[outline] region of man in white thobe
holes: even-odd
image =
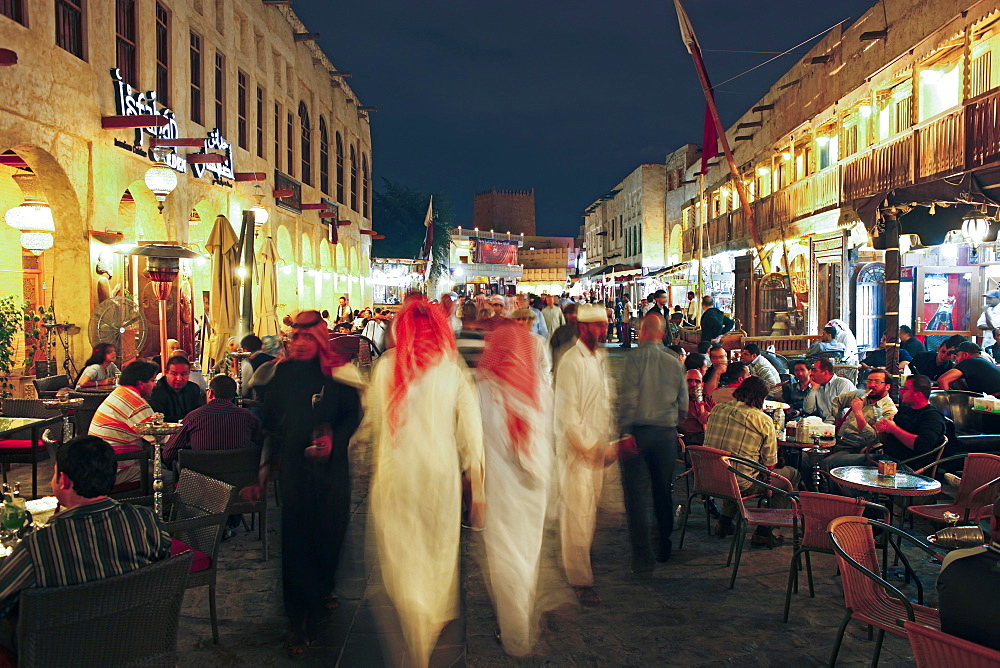
[[[605,309],[598,305],[584,303],[577,311],[579,337],[560,359],[555,384],[556,450],[560,465],[561,498],[560,511],[560,530],[563,564],[569,584],[573,586],[581,603],[591,605],[602,602],[594,590],[590,552],[596,525],[597,506],[603,483],[605,459],[612,427],[610,386],[606,370],[606,358],[599,342],[606,332],[608,320]]]

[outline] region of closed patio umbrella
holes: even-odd
[[[205,349],[207,354],[206,362],[213,361],[216,365],[223,359],[227,350],[227,342],[233,330],[234,323],[239,313],[237,277],[235,271],[239,263],[238,254],[239,250],[237,238],[227,217],[219,215],[205,246],[212,257],[212,279],[210,297],[211,336]]]
[[[257,256],[259,276],[257,311],[254,321],[253,332],[260,337],[271,335],[277,336],[280,335],[278,317],[276,311],[278,298],[276,269],[277,251],[273,238],[269,235],[265,240]]]

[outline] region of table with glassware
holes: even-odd
[[[31,450],[22,463],[32,463],[32,484],[33,496],[37,492],[37,454],[40,449],[41,432],[47,427],[58,424],[63,418],[59,415],[47,418],[0,417],[0,438],[6,438],[18,431],[29,428],[31,432]],[[7,483],[7,470],[5,466],[1,466],[3,483]]]

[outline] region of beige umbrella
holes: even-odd
[[[235,271],[239,263],[238,252],[238,241],[230,223],[225,216],[219,215],[204,247],[212,255],[212,278],[210,299],[211,336],[205,349],[209,359],[218,364],[224,357],[227,351],[227,342],[233,330],[234,322],[238,314],[238,285]]]
[[[278,317],[276,312],[278,295],[276,271],[277,250],[273,237],[267,236],[257,256],[259,281],[258,286],[257,312],[254,321],[253,332],[260,337],[271,335],[280,335]]]

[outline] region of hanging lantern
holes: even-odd
[[[20,236],[20,242],[22,247],[37,256],[46,250],[50,249],[53,245],[54,241],[53,234],[46,232],[22,232]]]
[[[254,186],[254,193],[253,197],[255,204],[249,209],[254,215],[255,226],[259,228],[267,222],[269,218],[269,213],[262,203],[264,195],[263,188],[258,184]]]
[[[4,218],[8,225],[23,232],[55,232],[54,220],[49,205],[42,201],[27,198],[23,203],[8,210]]]
[[[159,204],[158,209],[162,213],[164,200],[178,186],[178,178],[176,172],[165,165],[162,161],[169,150],[162,147],[156,147],[152,149],[154,164],[147,171],[144,178],[145,183],[155,196]]]
[[[963,238],[969,243],[977,246],[982,244],[989,232],[990,224],[994,221],[983,212],[976,209],[972,209],[963,216],[962,233]]]

